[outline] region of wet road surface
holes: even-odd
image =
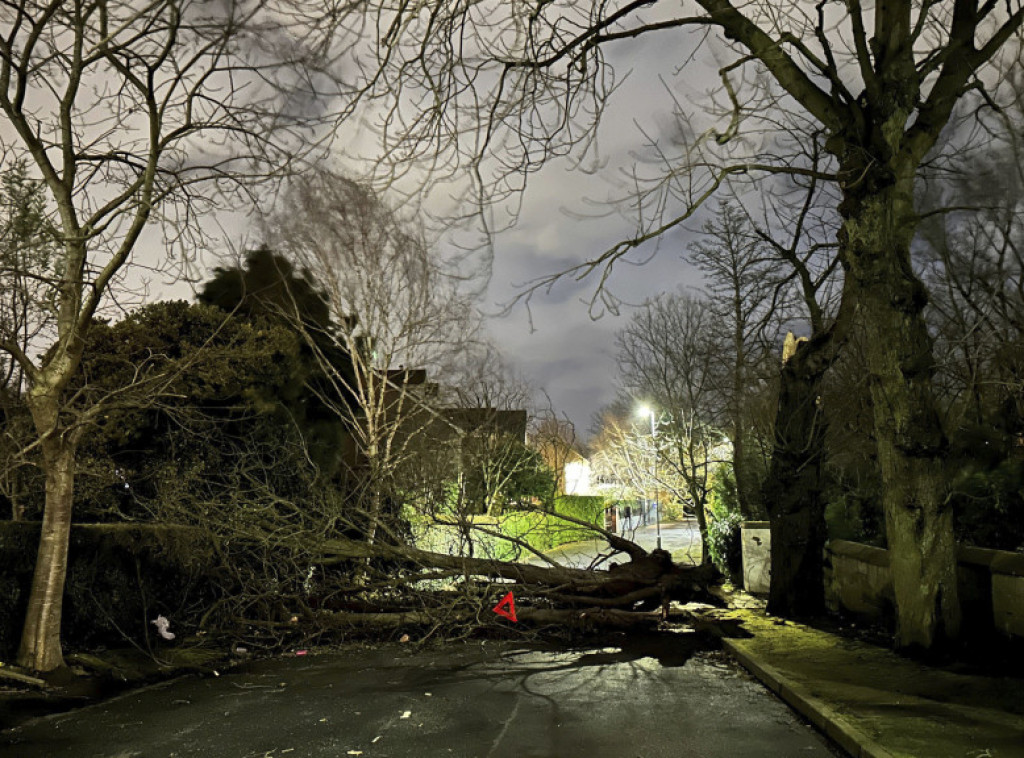
[[[216,677],[178,679],[66,714],[47,717],[0,734],[0,756],[15,758],[183,758],[190,755],[226,758],[336,758],[348,756],[430,758],[786,758],[842,755],[719,651],[711,650],[693,634],[654,633],[610,638],[600,646],[570,650],[491,642],[460,643],[419,651],[399,645],[251,662]]]
[[[681,522],[668,522],[661,525],[662,548],[671,552],[674,561],[683,565],[700,562],[701,540],[699,530],[695,519]],[[548,552],[547,556],[564,565],[582,568],[590,566],[599,555],[605,555],[611,552],[606,541],[597,539],[569,544]],[[619,533],[649,551],[657,547],[657,528],[655,524],[636,526],[632,528],[620,529]],[[621,562],[628,561],[628,556],[620,555],[610,560]],[[539,558],[532,558],[527,562],[535,564],[544,563]],[[599,567],[606,568],[608,564],[604,563]]]

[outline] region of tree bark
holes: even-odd
[[[745,520],[761,520],[767,516],[766,506],[759,497],[748,463],[748,451],[746,443],[746,417],[744,397],[746,391],[744,371],[747,359],[745,349],[743,329],[744,321],[739,297],[737,295],[734,316],[736,323],[733,336],[735,359],[732,378],[733,448],[733,469],[740,512]]]
[[[858,170],[861,179],[845,185],[839,251],[851,282],[866,339],[866,353],[883,492],[883,500],[897,614],[897,647],[904,649],[931,649],[959,633],[960,620],[956,575],[956,556],[951,507],[947,501],[943,464],[947,442],[936,407],[932,387],[934,364],[931,339],[922,314],[928,295],[911,268],[910,245],[916,226],[913,197],[916,163],[864,163],[862,158],[843,166],[843,174]]]
[[[781,370],[774,445],[763,497],[769,514],[771,541],[771,577],[768,606],[769,614],[791,617],[802,617],[818,614],[824,610],[823,552],[827,535],[824,517],[823,482],[825,423],[819,404],[821,379],[836,357],[831,330],[798,345],[794,354],[786,359]]]
[[[701,540],[701,565],[711,565],[711,558],[709,548],[709,542],[707,518],[707,497],[705,496],[699,500],[695,505],[695,515]]]
[[[708,601],[707,587],[718,578],[717,570],[710,564],[694,567],[675,565],[666,551],[656,550],[648,553],[633,543],[618,538],[615,546],[622,550],[628,545],[629,562],[613,566],[608,570],[586,570],[555,566],[542,566],[430,552],[405,545],[370,544],[366,542],[342,539],[330,540],[321,547],[326,563],[375,558],[396,560],[426,568],[455,570],[467,577],[479,577],[512,580],[525,587],[531,584],[537,595],[554,597],[561,602],[613,606],[618,603],[595,603],[595,598],[625,598],[623,604],[654,598],[684,600],[699,597]],[[543,588],[553,590],[554,595]]]
[[[594,629],[636,630],[656,628],[662,620],[661,611],[637,612],[597,607],[584,609],[566,609],[522,607],[517,609],[517,622],[537,626],[554,626],[579,630]],[[376,629],[394,629],[413,626],[426,626],[436,624],[440,614],[427,611],[407,611],[386,613],[324,612],[317,614],[317,621],[328,627],[368,627]],[[479,623],[479,611],[453,612],[446,610],[443,617],[448,622]]]
[[[737,418],[734,425],[732,442],[733,448],[733,469],[736,482],[738,504],[741,514],[745,520],[761,520],[767,515],[766,506],[757,496],[757,487],[749,465],[745,425],[741,419]],[[735,413],[743,413],[739,409]]]
[[[76,445],[72,434],[60,434],[56,427],[58,408],[55,393],[30,393],[28,402],[42,441],[42,457],[46,475],[44,512],[34,573],[17,661],[18,666],[39,671],[49,671],[63,666],[60,634],[64,585],[66,576],[69,538],[72,519]]]

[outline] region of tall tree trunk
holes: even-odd
[[[38,551],[22,637],[17,658],[18,665],[38,671],[49,671],[63,666],[60,634],[64,585],[67,571],[69,537],[72,520],[76,446],[73,433],[62,434],[56,425],[58,409],[55,393],[34,396],[30,393],[28,400],[36,427],[42,440],[42,456],[46,475],[44,512]]]
[[[701,543],[701,550],[700,565],[711,564],[711,558],[709,548],[708,530],[706,506],[707,506],[707,497],[705,496],[696,503],[695,512]]]
[[[701,541],[701,565],[710,564],[709,540],[707,514],[708,492],[708,466],[707,459],[709,452],[706,445],[698,457],[694,435],[689,435],[687,448],[680,441],[675,444],[675,456],[678,464],[674,463],[686,484],[689,496],[694,504],[694,509]],[[698,465],[693,463],[699,457],[705,462]]]
[[[767,517],[767,511],[760,497],[748,463],[748,451],[746,443],[746,410],[744,399],[747,389],[745,379],[745,370],[747,359],[745,348],[743,330],[744,321],[739,297],[735,297],[734,313],[735,325],[733,337],[734,361],[732,379],[733,469],[740,512],[745,520],[762,520]]]
[[[771,577],[768,607],[769,614],[791,617],[804,617],[824,611],[823,551],[826,539],[822,477],[824,460],[825,422],[819,404],[822,376],[835,359],[836,350],[831,331],[798,344],[792,355],[784,354],[770,468],[762,496],[769,515],[771,542]]]
[[[734,424],[732,437],[733,455],[733,472],[735,477],[739,510],[745,520],[764,520],[767,516],[766,505],[759,496],[757,483],[750,466],[749,451],[746,442],[746,430],[742,417],[738,414]],[[741,409],[737,407],[736,414],[742,413]]]
[[[901,166],[894,159],[889,166],[878,162],[843,167],[847,171],[859,171],[861,179],[845,185],[839,250],[851,281],[864,333],[888,541],[897,615],[897,647],[929,649],[958,634],[960,621],[956,576],[956,556],[951,507],[945,497],[947,488],[943,468],[947,443],[936,408],[932,385],[934,366],[931,340],[922,314],[927,300],[926,291],[911,269],[910,246],[916,225],[912,194],[917,166]]]

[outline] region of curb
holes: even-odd
[[[890,752],[861,729],[848,721],[827,703],[813,695],[802,685],[788,678],[782,672],[759,659],[740,641],[724,638],[722,642],[725,649],[746,669],[823,733],[855,758],[901,758],[898,754]]]

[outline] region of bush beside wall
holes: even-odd
[[[571,517],[596,526],[603,526],[606,501],[603,497],[574,495],[556,497],[553,513],[525,511],[514,511],[506,513],[499,518],[500,529],[503,534],[522,541],[539,551],[547,551],[565,544],[591,539],[595,536],[595,532],[587,527],[559,518],[559,514]],[[508,556],[499,547],[498,556],[502,558],[510,557],[517,545],[508,545]]]
[[[199,618],[216,598],[214,578],[220,565],[216,548],[203,531],[177,526],[91,524],[72,527],[62,621],[62,638],[66,650],[125,646],[131,642],[146,648],[158,638],[151,622],[160,613],[171,620],[171,631],[181,635],[195,632]],[[40,526],[37,522],[0,522],[0,659],[11,659],[16,653],[31,585]]]

